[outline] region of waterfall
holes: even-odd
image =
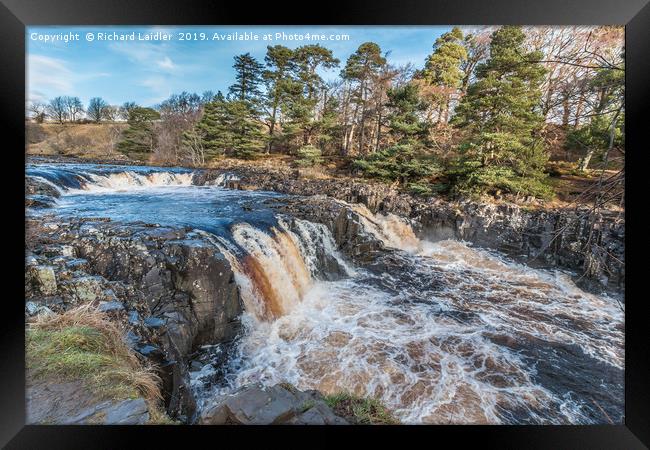
[[[123,190],[144,187],[175,186],[187,186],[192,185],[193,174],[191,172],[185,173],[161,172],[154,172],[147,174],[141,174],[136,172],[126,171],[125,172],[102,174],[88,174],[89,181],[83,184],[81,189],[90,192],[97,192]]]
[[[204,185],[209,186],[227,187],[229,182],[237,181],[241,179],[234,173],[221,173],[215,178],[204,183],[195,176],[199,173],[188,169],[182,169],[174,168],[170,169],[139,166],[128,167],[88,165],[61,164],[54,166],[32,166],[27,168],[26,175],[55,187],[62,194],[67,192],[76,193],[80,191],[101,193],[115,191],[121,191],[151,187]]]
[[[293,219],[292,223],[295,230],[290,232],[291,226],[284,220],[280,218],[280,226],[293,236],[306,260],[307,265],[310,269],[312,276],[317,277],[323,270],[319,265],[319,254],[323,254],[332,258],[347,276],[352,276],[357,272],[354,268],[348,264],[339,252],[336,244],[331,233],[326,225],[299,219]]]
[[[232,226],[230,239],[213,235],[209,238],[224,254],[232,266],[246,310],[259,320],[264,321],[275,320],[293,309],[313,286],[315,280],[323,273],[319,259],[319,252],[324,250],[327,255],[337,261],[347,273],[355,272],[345,262],[336,249],[334,241],[328,229],[323,225],[297,219],[292,220],[296,231],[292,231],[289,222],[280,218],[277,226],[266,232],[247,223],[239,223]]]
[[[385,214],[374,214],[361,204],[347,205],[359,215],[361,221],[366,231],[370,233],[383,242],[386,246],[403,250],[412,253],[418,253],[422,247],[422,243],[416,236],[409,222],[405,219],[391,213]]]
[[[214,179],[206,182],[205,185],[220,186],[226,186],[228,182],[233,181],[237,181],[241,179],[237,176],[238,175],[227,173],[222,173],[224,174],[220,174]]]

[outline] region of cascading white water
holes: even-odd
[[[95,174],[91,173],[87,175],[91,181],[84,183],[81,189],[88,192],[98,192],[115,191],[153,187],[166,186],[188,186],[192,184],[193,173],[154,172],[147,174],[138,173],[136,172],[125,171],[123,172],[104,174]]]
[[[322,249],[324,253],[333,258],[348,276],[355,275],[355,269],[347,263],[339,252],[332,236],[329,230],[325,225],[298,219],[293,220],[295,227],[295,232],[291,231],[291,227],[284,220],[280,219],[279,223],[282,229],[293,237],[294,242],[298,245],[305,260],[314,278],[318,272],[318,249]]]
[[[226,173],[222,173],[224,174],[219,174],[215,179],[208,181],[205,183],[206,185],[219,186],[224,186],[230,181],[238,181],[239,177],[237,175]]]
[[[252,382],[276,383],[287,380],[301,389],[317,389],[325,393],[348,391],[358,395],[379,397],[406,423],[501,423],[520,420],[535,423],[588,423],[594,420],[584,413],[585,405],[569,394],[560,395],[537,381],[535,367],[518,347],[537,346],[539,341],[559,346],[575,346],[594,360],[615,368],[623,368],[622,313],[613,300],[584,293],[564,274],[533,270],[455,241],[430,243],[418,240],[406,222],[396,217],[374,216],[362,208],[354,208],[363,212],[365,229],[384,241],[386,245],[407,251],[402,269],[414,276],[402,281],[400,273],[385,273],[376,280],[362,270],[344,280],[331,282],[315,280],[294,293],[289,292],[293,284],[278,280],[279,294],[293,305],[271,320],[261,322],[246,314],[243,320],[247,330],[239,349],[239,356],[233,362],[227,390]],[[442,276],[443,286],[434,290],[425,281],[432,272]],[[309,257],[300,234],[294,236],[303,258]],[[282,267],[276,259],[263,256],[264,266]],[[248,245],[256,255],[264,254],[262,247]],[[382,284],[396,287],[394,293],[381,288]],[[245,240],[261,243],[250,234]]]
[[[238,223],[231,228],[231,242],[223,237],[213,236],[209,238],[227,257],[234,271],[246,309],[257,321],[267,321],[275,319],[293,310],[312,287],[319,271],[317,249],[322,248],[329,256],[333,258],[349,273],[354,273],[336,249],[331,235],[325,226],[297,219],[293,221],[298,232],[293,232],[286,221],[279,219],[277,228],[273,227],[269,232],[265,232],[247,223]],[[241,254],[240,250],[233,244],[237,244],[245,253]]]
[[[367,232],[369,232],[382,241],[386,246],[403,250],[408,252],[415,253],[420,250],[422,243],[416,236],[411,226],[407,220],[393,214],[374,214],[368,210],[366,206],[361,204],[349,204],[341,202],[355,211],[358,215]]]

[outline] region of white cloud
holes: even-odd
[[[158,66],[163,69],[167,69],[171,70],[175,68],[176,66],[168,56],[163,56],[165,57],[161,60],[157,62]]]
[[[71,94],[73,90],[73,82],[74,74],[67,66],[66,62],[60,59],[39,55],[32,54],[28,56],[27,65],[27,77],[30,92],[43,91],[50,91],[59,92],[62,94]]]
[[[97,78],[110,77],[112,74],[105,72],[79,72],[74,70],[70,67],[70,63],[65,60],[37,54],[30,54],[27,58],[26,76],[27,78],[27,96],[30,101],[36,101],[45,102],[56,96],[63,95],[78,95],[78,88],[80,83]]]
[[[171,59],[167,54],[167,49],[160,44],[144,43],[131,43],[115,42],[109,46],[115,52],[123,54],[131,61],[138,64],[141,67],[147,67],[154,71],[157,68],[164,72],[170,72],[177,68]]]

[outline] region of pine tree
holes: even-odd
[[[365,153],[366,137],[366,120],[368,105],[369,90],[373,81],[378,75],[382,67],[387,63],[386,58],[382,55],[380,46],[373,42],[367,42],[360,45],[356,51],[348,59],[345,67],[341,73],[342,78],[356,85],[356,89],[352,93],[352,100],[355,104],[352,120],[344,145],[346,154],[348,154],[354,138],[355,128],[357,119],[359,122],[359,144],[358,149],[360,153]]]
[[[467,58],[467,51],[463,44],[463,36],[462,32],[458,27],[454,27],[450,32],[444,34],[437,39],[433,47],[433,53],[427,59],[423,73],[424,77],[431,85],[435,86],[436,91],[434,96],[438,105],[438,122],[446,123],[448,119],[449,110],[453,94],[456,93],[461,86],[464,77],[464,73],[461,69],[461,65]]]
[[[212,159],[217,156],[225,154],[226,150],[230,148],[231,139],[228,124],[228,117],[227,102],[221,92],[218,92],[214,99],[204,105],[203,114],[201,119],[194,128],[192,135],[185,136],[186,145],[191,145],[194,139],[198,138],[204,150],[206,159]]]
[[[267,47],[267,53],[265,57],[265,61],[267,69],[263,72],[263,77],[266,88],[266,104],[268,111],[268,115],[269,141],[267,149],[267,153],[271,151],[273,145],[276,140],[277,127],[281,111],[286,110],[287,98],[291,82],[291,74],[295,72],[295,63],[293,50],[280,45]]]
[[[185,135],[185,145],[200,146],[204,152],[207,159],[211,159],[218,155],[228,154],[240,158],[254,158],[264,147],[266,140],[249,102],[240,100],[228,100],[219,92],[213,101],[205,104],[202,118],[191,132]]]
[[[316,110],[321,92],[325,89],[324,81],[317,71],[321,69],[330,69],[336,67],[340,61],[334,57],[331,50],[317,44],[302,46],[296,49],[293,57],[295,72],[294,78],[286,83],[287,101],[287,110],[286,114],[290,122],[286,127],[287,134],[291,137],[300,139],[299,145],[311,145],[322,127]]]
[[[579,163],[579,170],[584,171],[588,168],[591,160],[596,154],[601,154],[605,162],[607,162],[609,153],[614,146],[622,147],[624,143],[624,105],[625,73],[622,63],[620,67],[610,67],[599,69],[588,84],[588,88],[597,101],[589,121],[586,125],[574,130],[567,134],[565,147],[587,151]]]
[[[260,87],[263,81],[262,75],[264,66],[248,53],[234,57],[235,62],[232,67],[236,70],[235,82],[229,89],[229,94],[232,100],[245,101],[250,102],[252,106],[258,106],[260,101],[261,94]]]
[[[156,143],[156,133],[154,127],[154,122],[160,119],[160,114],[155,110],[151,108],[139,107],[135,106],[129,111],[128,122],[128,128],[123,132],[122,139],[117,146],[119,151],[129,156],[138,159],[143,159],[154,150]]]
[[[543,197],[549,195],[550,190],[544,183],[544,167],[548,157],[539,135],[544,121],[539,109],[541,95],[540,86],[545,73],[544,67],[537,62],[543,58],[541,52],[527,52],[524,44],[525,35],[520,26],[504,26],[492,34],[489,59],[476,68],[476,82],[470,85],[466,95],[461,101],[452,122],[465,131],[466,138],[460,146],[461,156],[456,171],[458,191],[473,193],[495,192],[500,190]]]
[[[255,119],[255,112],[252,108],[250,102],[244,101],[231,101],[227,103],[227,124],[230,130],[232,155],[239,158],[250,159],[258,155],[264,148],[266,144],[266,139],[258,121]]]
[[[420,99],[417,88],[413,83],[388,90],[388,102],[387,106],[391,112],[388,117],[389,133],[396,143],[385,149],[380,150],[365,158],[355,160],[354,166],[363,171],[366,176],[382,179],[388,181],[397,181],[408,186],[410,190],[420,193],[431,193],[427,183],[422,183],[422,179],[433,174],[437,168],[436,162],[426,155],[424,150],[426,146],[429,132],[429,123],[421,118],[421,114],[428,106]]]

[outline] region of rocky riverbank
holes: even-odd
[[[127,225],[111,222],[75,220],[71,222],[45,218],[27,220],[27,230],[32,239],[27,240],[26,298],[29,311],[36,313],[44,307],[58,313],[81,303],[92,302],[128,326],[127,339],[134,350],[151,360],[161,368],[167,410],[173,416],[189,421],[195,413],[195,402],[190,391],[186,360],[192,349],[201,344],[227,342],[238,332],[238,318],[242,309],[230,265],[211,245],[191,231],[136,224]]]
[[[68,196],[61,196],[58,190],[76,186],[66,171],[47,174],[49,182],[36,175],[26,177],[26,207],[40,209],[26,215],[26,315],[28,319],[71,312],[79,305],[91,305],[119,326],[132,353],[149,366],[155,366],[163,399],[161,406],[172,419],[182,423],[238,424],[273,423],[340,424],[357,420],[337,411],[373,409],[379,418],[386,415],[375,405],[354,408],[351,398],[342,399],[347,408],[335,409],[328,398],[315,391],[301,392],[279,378],[260,386],[255,376],[236,384],[235,392],[221,388],[230,381],[229,364],[237,359],[242,337],[242,311],[257,311],[242,274],[264,291],[273,318],[286,295],[307,286],[311,269],[295,270],[308,263],[320,280],[345,281],[354,272],[345,261],[350,261],[387,291],[403,292],[405,287],[424,286],[444,292],[445,283],[454,286],[458,280],[445,278],[439,268],[426,275],[404,267],[416,268],[410,258],[431,244],[416,238],[412,230],[427,240],[461,238],[486,247],[497,248],[530,263],[539,253],[536,264],[575,268],[584,239],[594,239],[593,228],[576,212],[525,209],[519,206],[425,199],[402,194],[389,186],[346,179],[310,179],[300,173],[245,167],[187,172],[178,178],[128,171],[98,177],[92,171],[77,180],[90,183],[93,215],[98,215],[104,201],[115,201],[92,191],[97,185],[115,190],[117,195],[138,196],[152,182],[182,183],[179,192],[190,188],[193,197],[177,197],[155,207],[156,215],[171,203],[174,207],[158,225],[133,220],[155,221],[159,216],[141,215],[140,203],[131,203],[138,213],[134,216],[110,216],[114,219],[71,217],[65,214]],[[159,410],[150,408],[151,397],[94,401],[93,396],[81,398],[83,409],[78,415],[73,405],[56,417],[56,395],[87,389],[79,381],[55,386],[42,381],[31,385],[28,397],[29,422],[120,423],[149,423]],[[218,214],[227,207],[226,221],[244,214],[260,227],[279,227],[274,230],[235,226],[223,236],[182,226],[189,222],[175,220],[182,202],[198,202],[197,192],[227,194],[224,205],[211,209],[215,198],[208,197],[193,210],[184,210],[183,216],[207,212],[210,225],[224,219]],[[287,197],[249,192],[244,195],[218,189],[198,188],[192,185],[217,184],[240,190],[271,190],[298,195]],[[622,243],[624,224],[618,236],[605,217],[607,234],[597,234],[598,245]],[[218,239],[235,234],[239,238],[229,243],[246,247],[241,255]],[[604,285],[601,265],[588,279]],[[278,220],[273,224],[262,225],[269,214]],[[463,311],[458,318],[464,324],[471,313]],[[253,251],[260,260],[245,257]],[[49,214],[56,201],[59,211]],[[263,260],[279,251],[276,259]],[[302,238],[287,241],[289,235]]]
[[[217,346],[226,355],[240,328],[239,320],[243,306],[231,266],[224,256],[204,235],[187,228],[170,228],[141,223],[122,223],[99,219],[62,219],[51,214],[27,218],[25,295],[27,317],[62,313],[83,304],[92,304],[122,327],[129,347],[144,360],[158,368],[165,410],[170,417],[182,423],[227,424],[347,424],[346,420],[334,414],[318,392],[302,392],[288,386],[268,388],[253,386],[213,400],[207,409],[197,411],[197,401],[190,385],[190,372],[202,364],[191,359],[202,346]],[[41,422],[47,416],[50,420],[74,423],[146,423],[151,416],[143,400],[86,402],[85,410],[73,415],[54,411],[52,405],[60,400],[50,386],[34,383],[28,394],[28,418],[30,423]],[[332,226],[338,227],[338,239],[349,242],[347,248],[351,255],[367,254],[363,249],[380,248],[381,244],[357,232],[358,218],[332,203],[331,208],[320,209],[337,215]],[[36,195],[53,196],[46,184],[30,182],[27,189]],[[78,388],[73,381],[59,386],[65,393]],[[337,263],[323,260],[324,265]]]
[[[607,290],[622,293],[625,285],[625,221],[622,213],[604,210],[594,211],[588,206],[576,208],[546,208],[541,205],[524,206],[507,202],[478,202],[469,200],[451,201],[437,197],[427,198],[406,194],[386,184],[345,177],[313,177],[311,173],[292,169],[239,161],[224,160],[218,169],[197,169],[194,184],[206,184],[225,174],[235,175],[236,179],[226,179],[226,186],[234,189],[263,190],[302,196],[323,195],[350,203],[361,203],[374,213],[390,213],[411,219],[419,237],[431,240],[454,238],[464,240],[479,246],[498,250],[532,267],[556,267],[576,272],[576,282],[583,288],[593,291]],[[26,189],[26,206],[47,206],[58,194],[49,186],[28,178]],[[30,157],[30,162],[91,162],[97,164],[125,164],[121,161],[72,159],[65,157]]]
[[[350,203],[361,203],[374,213],[390,213],[411,219],[419,237],[431,240],[454,238],[464,240],[479,246],[498,250],[520,261],[535,267],[556,267],[577,272],[577,282],[581,287],[596,291],[609,290],[623,293],[625,281],[625,232],[624,219],[619,213],[604,211],[594,212],[589,207],[556,209],[522,206],[506,202],[494,203],[480,203],[468,200],[450,201],[440,198],[424,198],[403,193],[385,184],[347,178],[328,178],[322,179],[306,177],[298,170],[288,170],[250,165],[237,166],[203,171],[195,177],[195,184],[205,184],[225,173],[234,174],[238,178],[226,181],[227,187],[249,190],[265,190],[304,196],[323,195]]]

